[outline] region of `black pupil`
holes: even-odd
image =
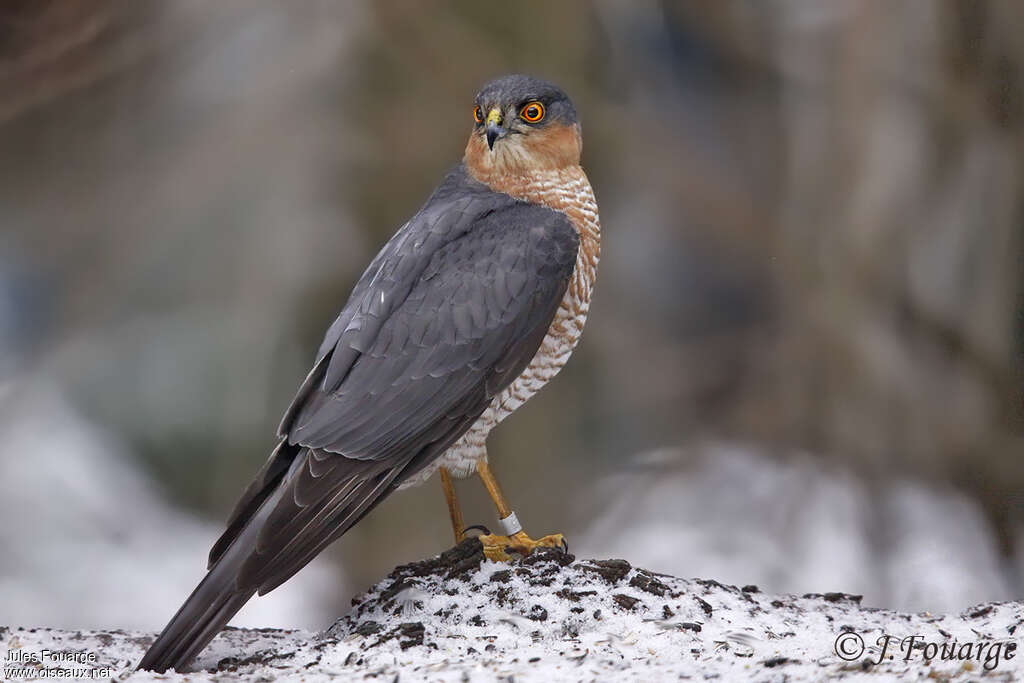
[[[539,108],[535,105],[530,105],[527,110],[527,118],[537,118],[539,115]]]

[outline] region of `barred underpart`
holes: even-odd
[[[563,213],[569,218],[580,237],[580,245],[571,281],[552,323],[535,357],[519,377],[495,399],[468,431],[435,462],[402,484],[401,488],[417,485],[429,478],[441,466],[462,478],[473,473],[477,461],[486,457],[486,438],[494,427],[528,400],[559,372],[568,360],[578,342],[587,318],[600,255],[600,226],[597,203],[587,176],[579,165],[566,168],[541,171],[527,175],[484,179],[491,188],[529,202],[540,204]]]

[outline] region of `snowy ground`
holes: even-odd
[[[217,638],[196,663],[199,674],[158,676],[130,671],[154,636],[145,633],[1,629],[8,678],[27,678],[11,668],[13,660],[43,659],[41,666],[87,669],[123,680],[322,680],[345,675],[347,680],[514,681],[581,680],[651,681],[684,678],[777,681],[904,679],[973,680],[984,674],[988,680],[1022,680],[1024,657],[1017,651],[1024,628],[1024,602],[979,605],[958,615],[907,614],[860,607],[858,596],[834,593],[797,596],[764,594],[752,586],[740,588],[708,580],[685,580],[634,568],[622,560],[578,560],[555,551],[545,551],[511,566],[483,560],[478,541],[470,540],[432,560],[402,566],[355,601],[352,611],[325,632],[231,629]],[[56,664],[44,651],[78,653],[95,661]],[[885,635],[892,639],[879,661]]]

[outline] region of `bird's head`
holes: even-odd
[[[579,164],[582,144],[580,130],[574,105],[564,91],[549,82],[523,75],[508,75],[487,83],[476,96],[472,110],[474,127],[466,147],[465,161],[471,173],[479,179],[489,179],[497,176],[526,175],[540,171],[555,170]]]

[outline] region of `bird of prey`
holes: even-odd
[[[314,364],[279,426],[280,442],[236,506],[223,534],[210,551],[208,573],[143,657],[139,668],[160,672],[185,667],[255,593],[265,594],[287,580],[397,489],[422,482],[439,471],[457,542],[466,534],[451,478],[478,473],[495,504],[504,533],[479,536],[488,558],[499,560],[564,543],[560,533],[534,540],[523,531],[488,466],[485,443],[489,432],[559,372],[578,342],[587,316],[599,258],[600,236],[598,209],[592,188],[580,165],[581,131],[573,103],[558,86],[529,76],[509,75],[485,84],[472,106],[472,128],[462,163],[452,169],[418,212],[386,243],[356,284],[343,310],[328,330]]]

